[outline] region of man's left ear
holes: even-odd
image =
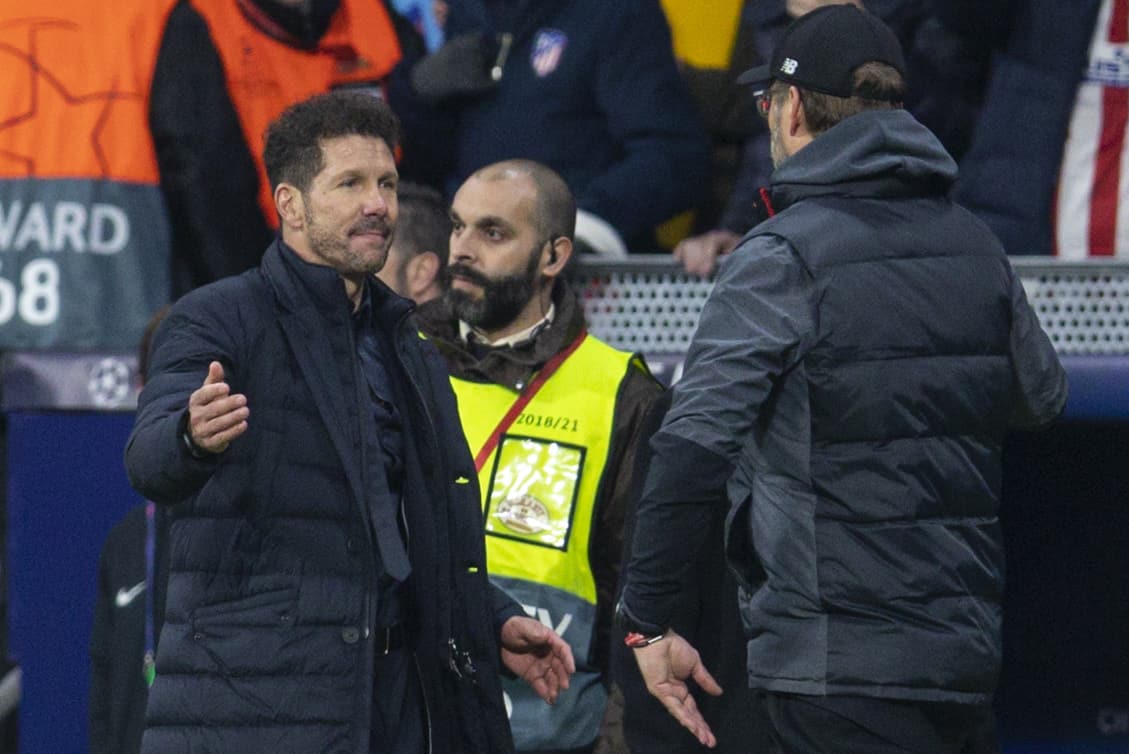
[[[559,275],[567,265],[572,254],[573,248],[572,241],[566,237],[562,236],[558,236],[550,240],[547,255],[547,262],[544,269],[544,273],[551,276]]]

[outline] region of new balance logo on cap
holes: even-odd
[[[838,97],[852,97],[854,72],[861,65],[873,62],[888,65],[904,77],[905,65],[903,53],[897,36],[880,18],[852,4],[828,4],[804,14],[790,23],[772,52],[769,63],[747,71],[736,79],[739,84],[750,84],[763,91],[773,80]]]

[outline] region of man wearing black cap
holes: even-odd
[[[997,240],[980,221],[945,197],[957,169],[936,138],[900,107],[905,63],[898,42],[885,24],[856,6],[836,5],[811,12],[789,26],[766,68],[748,72],[742,80],[760,85],[776,168],[768,196],[777,213],[749,232],[724,266],[705,308],[668,416],[651,441],[654,454],[638,509],[632,554],[617,614],[652,694],[706,746],[717,743],[685,686],[689,677],[710,693],[721,693],[692,646],[669,628],[681,581],[709,527],[710,505],[724,489],[730,500],[725,552],[739,580],[749,682],[763,697],[775,746],[784,752],[971,752],[973,737],[990,719],[989,704],[999,673],[1003,551],[998,519],[1001,444],[1008,428],[1041,426],[1056,418],[1066,400],[1065,374]]]

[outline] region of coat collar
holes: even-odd
[[[312,306],[322,314],[334,317],[351,314],[352,307],[340,275],[331,267],[309,263],[299,257],[295,251],[280,239],[276,239],[263,255],[261,266],[264,275],[270,283],[283,309],[294,314]],[[397,295],[374,275],[366,281],[366,291],[374,318],[389,325],[399,320],[415,307],[412,302]]]

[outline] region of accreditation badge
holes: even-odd
[[[485,525],[487,534],[562,550],[567,548],[585,454],[583,447],[528,437],[506,435],[497,449],[494,469],[486,498]]]

